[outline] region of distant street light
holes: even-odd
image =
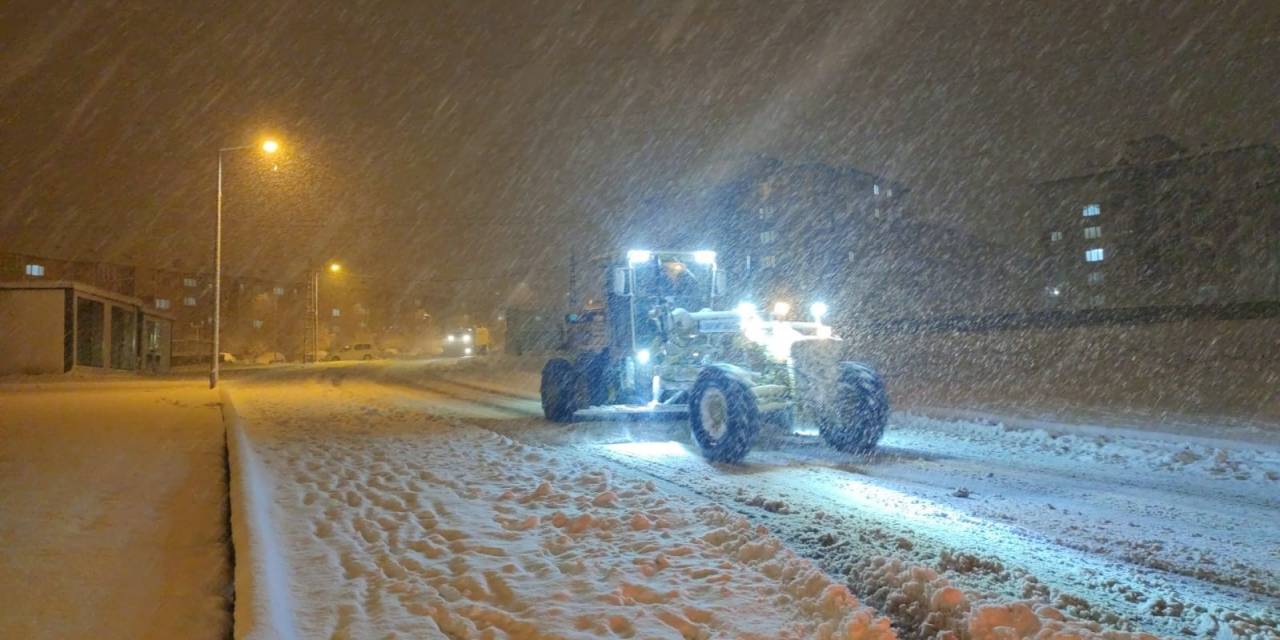
[[[318,269],[312,272],[312,316],[311,320],[312,326],[312,345],[313,349],[312,362],[319,362],[319,315],[319,291],[321,270]],[[328,263],[327,270],[331,273],[336,274],[342,271],[342,267],[340,263],[334,262]],[[304,339],[304,361],[306,360],[305,345],[305,336]]]
[[[245,145],[234,147],[220,148],[218,152],[217,197],[215,236],[215,267],[212,356],[210,375],[210,388],[216,388],[218,382],[220,354],[220,319],[222,230],[223,174],[223,155],[227,152],[252,149],[255,145]],[[280,148],[279,142],[272,139],[266,139],[261,145],[261,152],[270,155],[276,153]]]

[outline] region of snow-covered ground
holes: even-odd
[[[236,383],[232,391],[244,436],[237,473],[254,475],[244,490],[249,500],[266,500],[270,522],[248,518],[249,529],[267,527],[241,552],[236,581],[241,598],[266,598],[270,604],[238,603],[267,614],[237,620],[237,637],[403,638],[892,638],[889,621],[861,604],[842,586],[763,530],[707,501],[662,492],[654,483],[606,463],[523,444],[455,420],[426,417],[421,399],[394,387],[350,379],[339,384],[320,380],[287,384]],[[278,558],[245,557],[278,554]]]
[[[0,383],[0,638],[225,638],[230,631],[231,567],[225,520],[226,508],[223,431],[216,395],[197,383],[148,380],[126,377]]]
[[[489,358],[462,361],[345,363],[261,368],[227,376],[224,415],[230,429],[235,560],[235,635],[242,638],[871,637],[944,638],[1125,637],[1127,631],[1193,638],[1280,638],[1280,448],[1264,429],[1246,441],[1218,438],[1212,429],[1172,434],[999,417],[923,407],[897,413],[877,455],[841,456],[801,432],[763,441],[741,466],[709,465],[696,453],[683,424],[654,422],[552,424],[542,421],[536,395],[538,359]],[[223,439],[215,395],[192,382],[117,379],[0,384],[0,637],[226,637],[230,605]]]
[[[944,420],[920,414],[896,414],[879,454],[861,459],[830,452],[813,437],[788,436],[761,445],[740,468],[707,465],[690,445],[683,425],[636,423],[552,425],[539,420],[530,367],[519,374],[492,363],[442,370],[402,365],[329,372],[333,379],[372,377],[401,385],[407,397],[422,397],[430,412],[456,415],[523,442],[554,447],[560,454],[605,459],[735,510],[763,525],[832,574],[847,579],[855,591],[905,627],[928,620],[922,594],[954,584],[975,601],[1003,603],[1025,598],[1110,627],[1145,630],[1172,636],[1201,637],[1205,635],[1274,637],[1279,616],[1280,536],[1273,523],[1280,508],[1280,448],[1272,443],[1215,439],[1210,427],[1200,436],[1108,429],[1100,425],[1027,424],[1008,426],[975,419]],[[904,587],[913,571],[937,572],[929,587]]]

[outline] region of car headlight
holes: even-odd
[[[462,341],[465,343],[470,343],[472,340],[472,336],[469,334],[464,334],[462,337]]]
[[[467,355],[471,355],[472,353],[472,348],[470,347],[466,347],[464,353]]]

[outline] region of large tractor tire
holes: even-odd
[[[578,373],[581,391],[584,402],[583,406],[598,406],[610,403],[611,372],[608,354],[604,351],[597,353],[584,353],[579,356],[574,365]]]
[[[747,384],[725,369],[718,367],[708,367],[701,371],[690,393],[689,406],[691,432],[706,459],[715,462],[737,463],[743,459],[752,446],[761,427],[761,418],[755,398]]]
[[[859,454],[868,452],[875,448],[884,433],[890,409],[883,380],[876,371],[864,364],[852,362],[840,362],[835,392],[827,406],[818,408],[815,415],[820,435],[829,446],[842,452]]]
[[[582,406],[580,373],[568,360],[561,358],[553,358],[543,368],[541,374],[540,394],[544,415],[548,420],[555,422],[570,422],[574,414]]]

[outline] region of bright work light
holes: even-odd
[[[627,254],[629,264],[634,265],[644,263],[652,259],[652,252],[647,250],[630,250]]]
[[[812,304],[810,308],[810,311],[815,321],[820,322],[822,317],[826,315],[828,311],[828,305],[824,302],[819,301]]]

